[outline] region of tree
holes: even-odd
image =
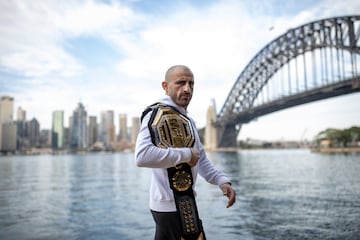
[[[319,145],[321,141],[325,140],[329,140],[330,141],[332,146],[339,146],[343,147],[355,145],[356,142],[360,141],[360,127],[354,126],[347,129],[343,129],[343,130],[333,128],[329,128],[317,134],[315,138],[315,142]]]

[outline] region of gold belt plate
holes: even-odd
[[[192,147],[195,141],[195,137],[191,123],[189,119],[170,107],[164,107],[159,109],[151,125],[151,127],[155,135],[155,142],[158,147],[167,148],[172,147],[176,148],[183,147]]]
[[[175,189],[180,192],[188,190],[191,187],[192,183],[191,177],[189,173],[185,171],[181,170],[182,171],[177,171],[172,178],[172,183]]]

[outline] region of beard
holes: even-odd
[[[183,94],[178,97],[176,102],[178,105],[183,107],[186,108],[190,102],[192,97],[191,96],[190,94]]]

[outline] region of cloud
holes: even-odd
[[[39,4],[33,4],[29,2],[19,1],[2,1],[0,4],[1,13],[0,18],[0,32],[1,36],[0,55],[0,65],[1,69],[28,77],[36,77],[57,75],[66,77],[80,74],[83,68],[71,54],[65,52],[61,44],[62,40],[57,28],[53,25],[53,16],[55,8],[48,5],[44,2],[39,2]]]
[[[79,64],[75,58],[68,54],[62,49],[54,45],[50,46],[22,46],[18,48],[13,52],[6,55],[2,57],[0,63],[3,67],[22,75],[25,77],[38,77],[56,75],[62,77],[69,77],[79,75],[83,71],[84,67],[80,64]]]
[[[56,27],[66,35],[70,34],[70,36],[89,35],[103,35],[113,31],[115,32],[130,31],[141,21],[141,16],[136,14],[128,7],[124,5],[119,1],[113,1],[108,4],[98,1],[84,1],[76,2],[76,4],[68,4],[72,1],[65,1],[62,10],[57,13],[54,18],[54,23]]]

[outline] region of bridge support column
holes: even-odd
[[[225,125],[223,128],[223,133],[218,135],[220,135],[220,138],[218,142],[218,147],[221,148],[236,148],[237,146],[237,136],[239,131],[239,127],[237,130],[236,124],[228,124],[230,125]]]

